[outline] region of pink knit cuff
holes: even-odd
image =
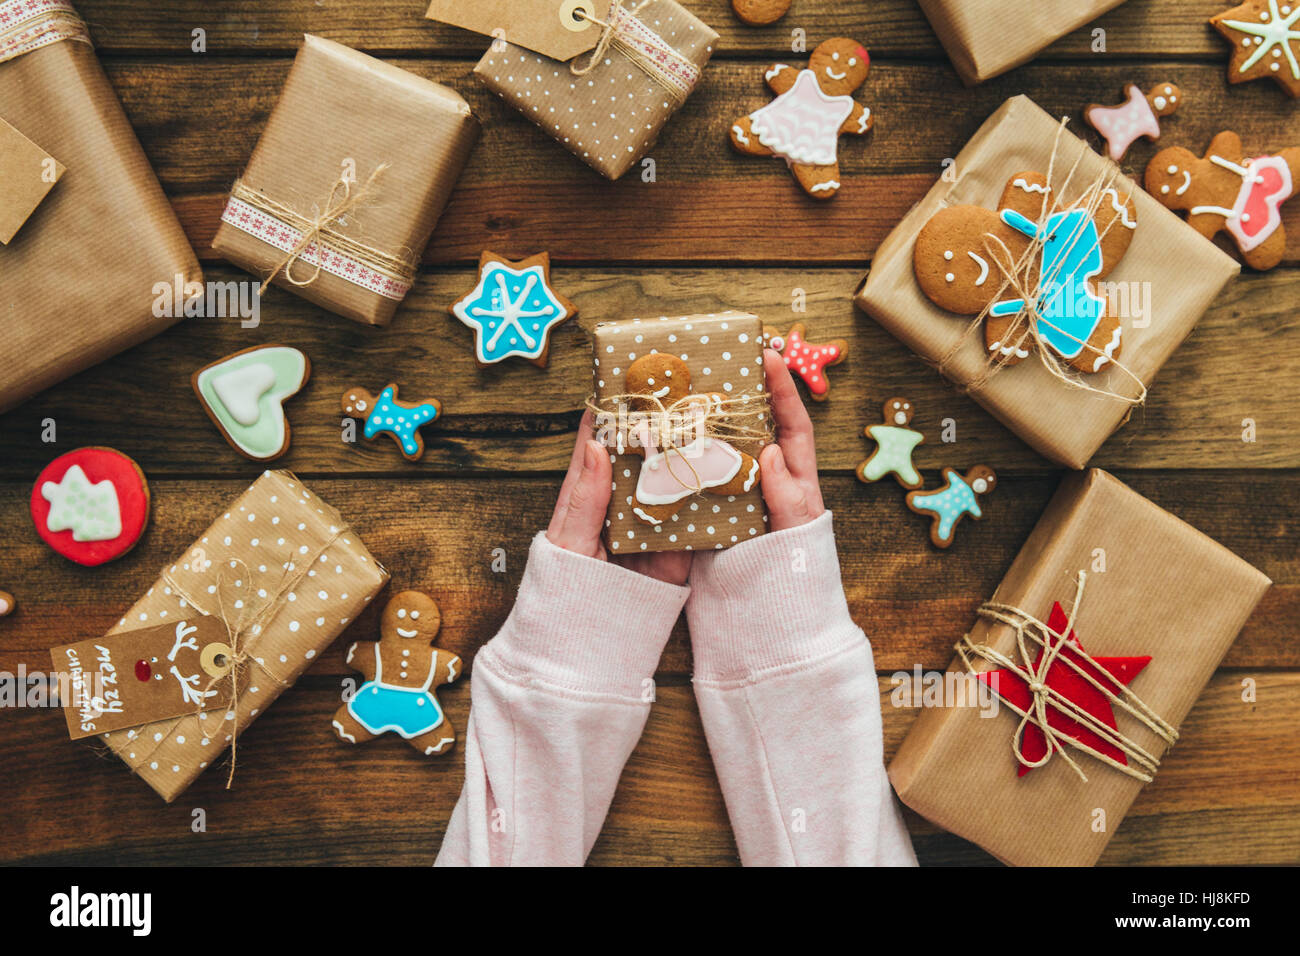
[[[726,682],[754,680],[774,670],[814,661],[866,639],[850,617],[842,585],[830,511],[813,521],[800,527],[767,534],[726,550],[696,555],[691,572],[692,589],[687,610],[695,667],[695,681]]]
[[[581,694],[614,695],[646,700],[647,680],[652,679],[667,639],[689,593],[689,588],[672,585],[603,561],[580,555],[553,545],[542,531],[534,538],[515,604],[499,634],[479,651],[474,664],[485,663],[501,676],[517,683],[541,682],[560,690]]]

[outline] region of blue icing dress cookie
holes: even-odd
[[[404,456],[410,460],[417,460],[423,455],[424,445],[419,429],[437,419],[441,412],[441,404],[435,400],[413,403],[399,401],[397,385],[389,384],[377,398],[364,389],[350,388],[342,395],[343,412],[351,417],[364,419],[363,436],[369,440],[381,434],[388,434],[396,441]]]
[[[906,496],[907,505],[912,511],[932,517],[931,539],[936,546],[947,548],[951,544],[956,525],[967,515],[977,520],[984,516],[976,497],[992,489],[996,481],[993,471],[985,466],[975,466],[965,477],[949,467],[944,469],[945,486],[933,491],[912,491]]]

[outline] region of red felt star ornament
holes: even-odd
[[[1053,645],[1064,636],[1066,645],[1049,667],[1044,682],[1049,688],[1112,730],[1117,730],[1114,712],[1106,695],[1061,659],[1067,657],[1104,686],[1113,686],[1101,671],[1111,674],[1121,685],[1127,686],[1150,661],[1151,656],[1107,657],[1092,657],[1095,666],[1073,649],[1084,650],[1073,628],[1065,635],[1069,620],[1059,601],[1054,605],[1047,624],[1057,641],[1049,634],[1048,639]],[[1123,751],[1083,724],[1060,711],[1048,697],[1046,711],[1048,725],[1059,735],[1073,738],[1091,750],[1107,756],[1125,766],[1128,762]],[[1024,679],[1011,670],[1001,668],[979,674],[978,678],[1003,699],[1023,712],[1034,713],[1033,695]],[[1020,756],[1030,764],[1035,764],[1047,755],[1048,745],[1042,729],[1032,722],[1026,724],[1020,743]],[[1047,648],[1040,647],[1034,665],[1035,673]],[[1018,775],[1022,777],[1033,768],[1021,762]]]

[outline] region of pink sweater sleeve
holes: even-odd
[[[514,608],[498,635],[479,650],[472,664],[472,705],[464,740],[465,781],[435,865],[582,865],[603,824],[623,767],[642,732],[653,697],[653,677],[664,646],[689,590],[556,547],[541,533],[535,536]]]
[[[694,684],[703,724],[741,856],[745,865],[916,865],[915,857],[883,764],[881,705],[870,643],[850,618],[842,584],[829,511],[806,526],[768,534],[725,551],[696,556],[687,611],[695,663]]]

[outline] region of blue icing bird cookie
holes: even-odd
[[[432,399],[417,403],[404,402],[397,398],[398,387],[391,383],[376,397],[364,389],[353,387],[344,392],[341,403],[344,415],[364,420],[363,436],[370,440],[381,434],[388,434],[393,438],[407,459],[416,461],[424,454],[424,441],[418,429],[435,421],[441,414],[441,403]]]
[[[573,304],[556,292],[550,284],[548,253],[544,252],[519,261],[508,260],[489,251],[481,254],[477,286],[448,307],[451,314],[475,331],[475,360],[481,366],[491,365],[510,357],[521,357],[541,367],[547,365],[550,333],[563,322],[578,313]]]
[[[977,497],[993,489],[997,479],[991,468],[981,465],[973,467],[964,477],[951,467],[943,469],[944,487],[931,491],[918,490],[907,493],[906,504],[913,512],[932,517],[930,536],[936,547],[947,548],[952,544],[956,525],[967,516],[977,520],[984,517]]]

